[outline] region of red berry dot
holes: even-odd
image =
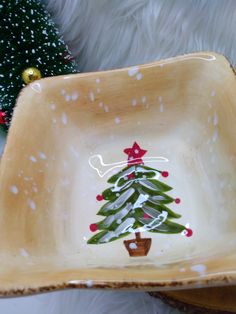
[[[97,224],[93,223],[94,224],[91,224],[89,228],[90,228],[90,231],[95,232],[99,229],[98,228]]]
[[[179,204],[181,202],[180,198],[176,198],[175,201],[176,204]]]
[[[4,116],[5,118],[5,113],[1,111],[0,112],[0,124],[5,124],[5,119]]]
[[[100,194],[96,196],[96,199],[99,201],[105,200],[104,199],[103,195]]]
[[[143,218],[146,219],[150,218],[150,216],[146,213],[144,213]]]
[[[193,234],[193,230],[188,228],[186,228],[186,232],[185,236],[187,237],[191,237]]]
[[[132,174],[128,174],[127,178],[128,176],[128,180],[135,178],[135,177],[134,173],[130,173]]]
[[[164,177],[168,177],[169,176],[169,172],[168,171],[164,171],[160,174]]]

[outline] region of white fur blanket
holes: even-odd
[[[236,0],[230,0],[84,0],[44,0],[52,14],[78,63],[78,69],[83,72],[114,68],[161,59],[190,52],[207,50],[223,53],[236,66]],[[25,313],[35,314],[39,313],[50,314],[137,314],[161,314],[178,313],[178,311],[162,304],[162,302],[153,298],[142,292],[86,291],[76,290],[78,291],[67,291],[24,298],[5,300],[0,300],[0,313],[8,314]],[[0,140],[0,148],[3,147],[3,136]]]
[[[73,53],[77,58],[79,68],[82,72],[121,67],[160,59],[197,51],[213,51],[221,53],[228,57],[231,62],[236,66],[236,0],[230,0],[104,0],[45,0],[48,4],[49,10],[54,13],[54,17]]]

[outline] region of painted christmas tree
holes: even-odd
[[[158,180],[161,175],[165,179],[170,173],[145,166],[142,159],[147,151],[140,148],[136,141],[132,147],[124,150],[128,157],[128,165],[118,173],[109,178],[108,182],[114,186],[105,190],[102,194],[97,196],[98,201],[107,201],[101,208],[97,214],[106,217],[99,222],[89,225],[92,232],[100,231],[88,240],[88,244],[98,244],[107,243],[127,236],[130,234],[136,234],[134,239],[124,241],[125,246],[128,251],[130,256],[144,256],[148,254],[151,244],[151,238],[142,238],[140,233],[145,232],[168,234],[175,234],[183,232],[188,237],[192,235],[192,230],[171,220],[182,217],[170,209],[168,205],[174,202],[179,205],[181,199],[171,197],[166,193],[173,189],[166,184]]]
[[[23,87],[28,84],[39,78],[72,73],[77,72],[75,63],[65,43],[59,33],[49,14],[40,0],[1,0],[0,3],[0,129],[7,131],[10,125],[17,96]]]

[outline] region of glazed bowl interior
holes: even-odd
[[[72,287],[94,287],[166,289],[233,284],[236,278],[236,144],[236,100],[235,75],[224,57],[211,53],[199,53],[121,70],[47,78],[36,82],[24,89],[19,98],[0,169],[0,254],[1,258],[0,277],[0,291],[2,295],[12,295]],[[182,215],[178,222],[193,230],[193,237],[186,237],[182,234],[151,234],[145,231],[141,237],[153,238],[148,256],[130,257],[123,243],[123,239],[100,245],[90,245],[86,242],[92,235],[89,226],[100,219],[96,214],[101,206],[95,196],[110,186],[107,181],[111,173],[103,174],[114,163],[126,161],[125,148],[132,146],[135,141],[147,152],[147,156],[165,158],[168,162],[144,163],[161,171],[168,170],[170,175],[163,180],[174,189],[170,193],[173,198],[180,198],[182,203],[172,205],[171,209]],[[91,164],[91,160],[95,160],[95,169]]]

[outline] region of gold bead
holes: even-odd
[[[31,83],[36,80],[40,79],[42,77],[41,73],[38,69],[34,67],[32,67],[25,69],[22,73],[22,78],[24,82],[24,83],[28,84]]]

